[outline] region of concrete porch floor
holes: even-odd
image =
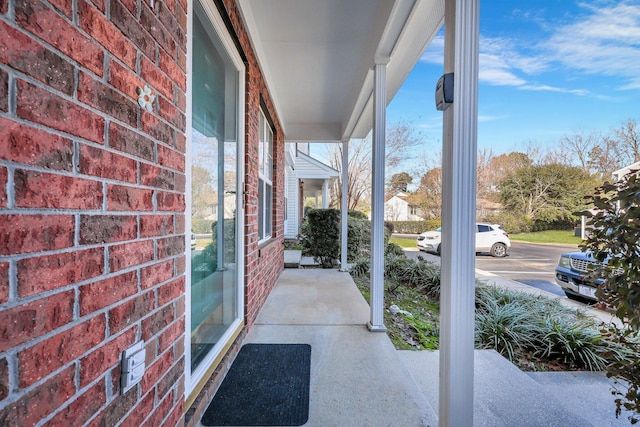
[[[285,269],[246,339],[245,343],[309,343],[312,347],[309,421],[305,426],[438,426],[438,352],[396,350],[385,333],[370,333],[365,325],[369,318],[369,307],[348,273],[321,269]],[[474,421],[475,426],[592,426],[629,425],[625,414],[619,419],[615,419],[613,399],[610,393],[611,381],[600,373],[524,373],[494,351],[476,351]]]

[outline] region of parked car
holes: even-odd
[[[195,234],[191,234],[191,243],[190,241],[191,246],[191,250],[195,250],[196,248],[196,238]]]
[[[476,253],[484,252],[488,252],[495,257],[505,257],[511,245],[508,233],[505,232],[500,225],[487,223],[476,223]],[[421,234],[417,237],[417,246],[422,251],[435,253],[440,255],[441,251],[441,227],[433,231],[428,231]]]
[[[561,255],[555,270],[555,278],[556,282],[563,290],[568,298],[579,300],[584,300],[597,301],[595,293],[597,288],[604,280],[600,278],[595,279],[588,277],[588,274],[596,268],[598,264],[590,252],[575,251]]]

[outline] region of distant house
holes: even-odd
[[[627,166],[612,172],[612,177],[615,182],[619,180],[626,175],[636,171],[640,170],[640,161]],[[582,216],[581,219],[581,225],[578,230],[576,226],[576,236],[580,230],[580,236],[584,241],[587,237],[587,231],[591,227],[589,223],[589,218]],[[596,209],[592,209],[589,211],[594,215],[597,211]]]
[[[400,192],[387,200],[384,205],[384,217],[385,221],[417,221],[422,220],[422,211],[419,205],[415,201],[413,196],[404,192]]]
[[[479,220],[483,220],[487,218],[500,213],[502,209],[502,205],[497,202],[482,198],[478,198],[476,201],[476,218]]]
[[[632,164],[615,171],[612,174],[613,179],[617,181],[623,177],[624,176],[634,171],[640,170],[640,161],[639,161]]]
[[[312,199],[314,208],[329,208],[329,187],[335,179],[339,176],[339,172],[309,155],[309,143],[287,143],[285,150],[286,154],[285,161],[285,200],[286,205],[284,225],[284,239],[293,239],[297,237],[300,226],[304,218],[304,207],[307,200]]]

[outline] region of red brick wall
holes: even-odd
[[[153,10],[147,0],[49,0],[0,0],[0,426],[27,426],[39,423],[50,426],[180,425],[184,423],[185,238],[184,234],[186,67],[186,0],[156,0]],[[141,339],[145,340],[147,370],[141,383],[122,395],[119,384],[121,351]],[[139,107],[136,88],[147,84],[156,96],[151,113]]]

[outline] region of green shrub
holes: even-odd
[[[335,209],[311,209],[307,212],[306,219],[301,228],[300,242],[302,246],[309,250],[315,261],[320,263],[323,268],[333,268],[337,266],[337,261],[340,254],[340,211]]]
[[[392,254],[398,256],[405,256],[403,248],[397,244],[393,243],[387,243],[385,250],[385,255]]]
[[[359,219],[363,219],[368,220],[368,216],[364,213],[359,211],[353,210],[348,210],[348,216],[351,217]]]
[[[436,220],[410,221],[387,221],[393,228],[393,232],[399,234],[419,234],[426,231],[434,230],[441,226],[441,220]]]
[[[197,234],[207,234],[212,232],[212,225],[215,221],[214,220],[202,219],[192,218],[191,231]]]
[[[370,268],[370,258],[360,258],[354,262],[351,266],[350,270],[350,274],[354,277],[359,278],[364,278],[369,276]]]
[[[348,262],[353,262],[359,258],[370,256],[371,238],[371,224],[368,219],[357,216],[349,216],[347,222],[348,232],[347,255]],[[340,253],[340,248],[338,248],[336,252]]]
[[[607,360],[605,356],[609,347],[598,330],[591,322],[579,322],[562,319],[552,319],[548,318],[545,323],[545,333],[541,340],[543,346],[538,348],[538,355],[549,358],[556,358],[571,366],[588,368],[588,370],[597,371],[604,369],[607,365]]]
[[[498,301],[489,299],[480,302],[476,312],[476,325],[475,332],[477,345],[483,348],[494,349],[509,359],[513,360],[517,350],[533,346],[536,335],[539,335],[539,325],[533,320],[528,308],[514,301],[503,305]]]
[[[510,233],[524,233],[533,231],[534,222],[521,215],[511,212],[502,212],[499,214],[493,215],[487,218],[487,222],[496,223],[501,225],[506,232]]]

